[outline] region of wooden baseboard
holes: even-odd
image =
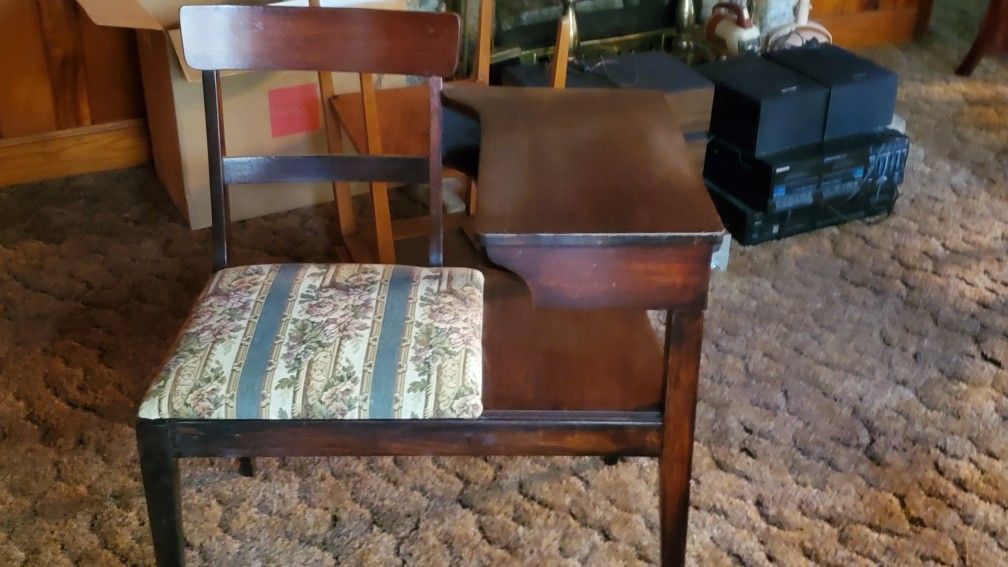
[[[58,131],[39,135],[0,140],[0,187],[126,167],[147,162],[150,158],[150,145],[146,126],[144,120],[136,119]]]

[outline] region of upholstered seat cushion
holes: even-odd
[[[139,418],[248,419],[361,419],[472,418],[481,415],[483,275],[471,269],[347,264],[287,264],[236,267],[219,271],[204,289],[140,408]]]

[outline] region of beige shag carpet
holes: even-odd
[[[971,80],[951,74],[976,29],[980,8],[939,1],[932,32],[922,44],[869,52],[903,76],[899,106],[914,140],[908,178],[894,216],[876,224],[856,223],[754,248],[733,250],[730,269],[713,282],[700,391],[688,556],[695,565],[1008,565],[1008,69],[1003,62],[986,61]],[[131,426],[140,399],[189,304],[209,273],[208,234],[186,229],[148,168],[0,190],[0,565],[151,565],[152,554]],[[658,561],[656,467],[651,459],[631,459],[610,467],[589,458],[261,459],[257,478],[241,478],[230,461],[187,461],[183,469],[188,558],[194,565],[627,565]],[[239,257],[245,260],[324,260],[334,219],[331,209],[319,207],[239,224]]]

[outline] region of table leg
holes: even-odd
[[[699,364],[703,334],[703,313],[668,312],[666,326],[666,389],[665,394],[663,443],[659,466],[661,521],[660,532],[662,565],[670,566],[684,565],[688,519],[690,483]]]
[[[1008,0],[990,0],[986,14],[977,37],[967,55],[957,69],[956,74],[963,76],[970,76],[983,57],[996,53],[1003,53],[1008,50]]]

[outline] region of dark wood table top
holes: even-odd
[[[660,411],[665,380],[663,343],[651,327],[645,308],[697,313],[706,306],[711,250],[724,231],[695,167],[691,167],[674,114],[661,92],[600,90],[559,91],[524,87],[512,88],[451,86],[445,94],[451,103],[480,116],[482,137],[474,229],[486,254],[480,254],[458,230],[445,235],[447,264],[477,267],[486,275],[484,334],[484,406],[491,411]],[[399,260],[425,259],[426,241],[397,241]]]
[[[719,239],[724,230],[705,188],[690,159],[674,113],[660,91],[599,89],[554,90],[545,88],[450,85],[444,90],[447,103],[478,115],[483,135],[480,153],[478,197],[475,231],[484,246],[599,246],[652,245],[698,239],[713,242]]]

